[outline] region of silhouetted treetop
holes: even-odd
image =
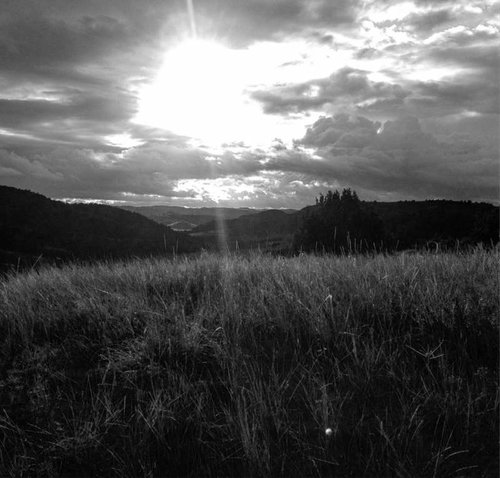
[[[356,192],[346,187],[340,194],[338,190],[329,191],[325,194],[321,193],[316,200],[316,206],[304,219],[302,226],[294,237],[294,247],[305,250],[320,250],[328,252],[338,252],[356,249],[357,251],[372,249],[373,242],[380,240],[383,236],[383,225],[378,217],[365,203],[361,202]]]

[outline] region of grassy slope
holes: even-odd
[[[247,258],[204,255],[196,259],[171,261],[149,260],[82,268],[75,266],[22,274],[0,284],[0,407],[0,475],[31,476],[90,475],[101,476],[396,476],[401,477],[496,476],[498,472],[498,291],[497,258],[493,252],[478,251],[467,255],[413,255],[339,258],[303,256],[291,259],[258,256]],[[325,427],[333,429],[331,437],[325,437]]]

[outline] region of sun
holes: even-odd
[[[243,143],[255,147],[267,147],[277,136],[290,145],[294,138],[302,136],[305,125],[312,122],[312,116],[298,117],[265,113],[262,105],[251,94],[257,91],[264,91],[279,85],[304,82],[311,76],[320,77],[325,75],[325,64],[330,64],[330,58],[315,62],[320,65],[308,64],[306,69],[302,64],[303,55],[310,50],[309,44],[284,44],[273,42],[258,42],[243,48],[231,48],[211,39],[196,38],[180,42],[166,51],[156,77],[149,85],[138,92],[139,106],[134,122],[159,128],[190,138],[196,142],[210,147],[215,151],[225,144]]]
[[[186,41],[166,53],[163,64],[155,81],[140,94],[139,112],[136,121],[141,123],[163,128],[178,134],[190,136],[211,143],[218,143],[231,140],[238,136],[238,131],[245,128],[255,106],[245,94],[245,68],[244,56],[237,50],[233,50],[212,41],[198,39]]]

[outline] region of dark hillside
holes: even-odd
[[[269,210],[254,214],[242,216],[238,218],[225,221],[228,228],[228,233],[237,236],[247,236],[253,238],[261,238],[267,236],[271,236],[294,233],[299,223],[299,215],[296,213],[286,213],[279,210]],[[201,232],[212,231],[216,229],[218,223],[214,220],[196,228],[196,232]]]
[[[239,247],[243,247],[264,246],[268,249],[288,249],[294,234],[301,223],[301,212],[295,212],[276,210],[267,210],[250,215],[246,215],[230,220],[223,221],[223,227],[226,240],[229,246],[237,242]],[[208,223],[199,226],[192,231],[197,236],[206,238],[215,237],[220,234],[218,222],[214,220]]]
[[[376,202],[357,201],[357,222],[348,210],[333,211],[316,224],[316,230],[307,234],[308,249],[313,249],[327,238],[332,238],[336,229],[337,250],[343,250],[345,245],[339,242],[339,233],[349,231],[351,240],[361,241],[367,247],[373,247],[373,239],[376,238],[376,248],[387,251],[412,248],[433,247],[438,243],[441,248],[456,248],[457,244],[464,247],[480,243],[487,245],[497,243],[499,238],[499,207],[491,204],[466,201],[430,200],[424,201]],[[271,210],[223,221],[222,225],[228,243],[233,245],[238,242],[239,247],[251,247],[255,245],[277,245],[273,249],[289,250],[293,240],[298,248],[304,248],[303,223],[318,215],[321,206],[317,204],[295,212]],[[214,242],[220,228],[217,221],[213,220],[192,230],[192,234]],[[370,216],[376,218],[373,224],[366,219]],[[334,250],[326,242],[324,250]],[[354,223],[359,223],[357,228]]]
[[[196,248],[195,240],[183,234],[175,232],[140,215],[109,206],[90,204],[67,204],[49,199],[39,194],[0,185],[0,261],[4,264],[16,264],[21,257],[28,264],[32,259],[41,256],[46,259],[58,260],[108,258],[117,258],[171,252],[174,248],[179,252],[189,252]]]
[[[388,203],[378,202],[367,203],[383,222],[387,241],[392,247],[407,248],[424,245],[432,241],[439,243],[443,247],[455,246],[458,240],[464,245],[481,243],[498,243],[499,235],[499,207],[486,203],[474,203],[470,201],[428,200],[426,201],[404,201]]]

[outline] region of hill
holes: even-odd
[[[318,210],[318,206],[309,206],[299,211],[289,210],[264,210],[220,208],[190,208],[163,206],[120,208],[91,204],[67,204],[49,199],[37,193],[0,186],[0,268],[27,265],[42,261],[62,262],[71,259],[117,258],[169,253],[174,249],[179,253],[196,251],[202,247],[217,248],[222,244],[231,249],[259,248],[270,251],[289,252],[300,248],[297,238],[305,220]],[[360,202],[362,208],[377,216],[382,223],[383,239],[376,246],[377,250],[392,250],[439,245],[443,248],[456,247],[457,241],[465,246],[481,242],[488,244],[498,242],[499,222],[499,208],[490,204],[455,201],[433,200],[434,201]],[[160,222],[173,224],[177,231],[171,229]],[[189,235],[178,231],[190,231]]]
[[[138,213],[161,224],[166,225],[175,230],[184,230],[185,226],[193,224],[188,229],[192,229],[199,225],[208,223],[216,219],[229,220],[237,218],[246,215],[254,214],[260,210],[245,208],[234,208],[212,207],[193,208],[174,206],[121,206],[122,209]],[[178,223],[181,223],[181,228],[178,229]]]
[[[428,247],[455,248],[458,244],[467,247],[481,242],[485,244],[496,244],[499,239],[499,207],[488,203],[475,203],[468,201],[429,200],[424,201],[374,202],[360,201],[360,207],[365,211],[375,215],[381,221],[382,231],[382,240],[374,246],[379,250],[397,250],[413,248]],[[192,235],[214,242],[223,230],[230,249],[237,243],[239,247],[253,247],[258,245],[267,249],[291,250],[294,238],[308,216],[313,215],[319,209],[317,205],[307,207],[299,211],[286,213],[275,210],[258,213],[220,222],[214,220],[192,230]]]
[[[457,240],[466,245],[482,242],[486,244],[492,243],[496,244],[499,239],[499,207],[488,203],[478,203],[467,201],[433,200],[425,201],[373,202],[366,203],[374,213],[378,215],[383,222],[387,241],[394,247],[399,244],[398,248],[409,248],[425,244],[434,241],[443,246],[455,246]]]
[[[141,215],[109,206],[90,204],[67,204],[49,199],[37,193],[4,186],[0,186],[0,262],[3,266],[17,264],[20,259],[22,263],[29,264],[38,259],[53,261],[60,261],[74,259],[118,258],[163,253],[171,253],[174,248],[178,252],[189,252],[198,248],[195,239],[174,231]]]
[[[303,212],[293,211],[267,210],[250,215],[246,215],[230,220],[219,221],[213,220],[208,223],[199,226],[192,230],[192,235],[209,241],[222,240],[231,248],[235,247],[236,242],[239,248],[263,247],[267,250],[288,250],[294,235],[300,225]]]

